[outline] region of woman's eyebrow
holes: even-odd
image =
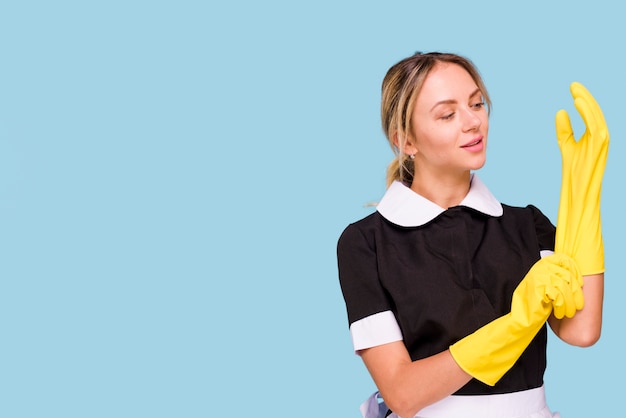
[[[438,106],[444,104],[453,104],[457,103],[457,100],[453,99],[446,99],[438,102],[429,110],[432,111]],[[471,98],[477,95],[482,93],[480,89],[481,88],[478,88],[472,92],[469,96],[469,98]]]
[[[482,94],[482,93],[480,89],[481,88],[477,88],[469,97],[471,98],[477,95],[478,94]]]
[[[434,105],[430,110],[431,112],[437,107],[440,105],[445,104],[453,104],[457,103],[457,100],[453,99],[445,99],[447,100],[443,100],[439,101],[436,103]]]

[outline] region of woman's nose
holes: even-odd
[[[481,124],[481,120],[473,109],[465,109],[463,113],[464,117],[463,122],[464,131],[469,131],[477,129]]]

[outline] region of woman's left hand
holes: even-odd
[[[582,84],[573,82],[570,89],[576,106],[586,126],[586,130],[578,141],[576,142],[568,113],[564,109],[556,113],[556,134],[562,157],[562,183],[556,235],[555,252],[567,254],[576,260],[583,275],[595,274],[604,272],[604,252],[601,229],[600,214],[600,199],[602,182],[608,154],[609,133],[602,110],[594,98]]]

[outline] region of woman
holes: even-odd
[[[355,351],[360,355],[379,390],[361,409],[365,417],[376,417],[380,406],[382,416],[438,418],[460,416],[465,418],[554,417],[544,402],[543,377],[546,365],[547,321],[557,337],[574,346],[591,346],[600,337],[603,291],[603,253],[599,223],[599,192],[609,138],[600,109],[584,87],[574,84],[571,93],[587,104],[581,111],[588,129],[579,142],[574,141],[566,112],[557,115],[557,132],[563,153],[564,174],[557,230],[561,232],[555,252],[555,226],[533,205],[522,208],[500,204],[474,172],[486,163],[490,99],[478,71],[468,59],[454,54],[418,53],[397,63],[389,70],[382,84],[382,126],[396,157],[388,169],[388,188],[374,213],[346,227],[338,242],[339,275]],[[580,225],[582,219],[597,229],[592,232]],[[378,406],[379,395],[385,402]]]

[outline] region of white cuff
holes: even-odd
[[[350,325],[350,329],[354,350],[357,351],[376,346],[392,342],[404,340],[401,331],[394,314],[390,311],[383,312],[371,315],[355,322]]]

